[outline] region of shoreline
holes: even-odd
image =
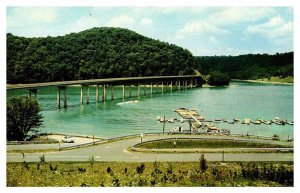
[[[269,82],[258,80],[249,80],[235,79],[230,80],[233,81],[246,82],[255,83],[270,84],[286,85],[290,85],[293,86],[294,84],[295,83],[290,83],[276,82]]]

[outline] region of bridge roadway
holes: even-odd
[[[25,153],[25,161],[30,162],[38,162],[40,157],[44,154],[47,161],[88,161],[91,156],[94,156],[96,161],[114,161],[137,162],[169,161],[198,161],[200,157],[200,153],[148,153],[128,151],[128,148],[140,142],[140,137],[131,138],[115,141],[71,150],[42,153]],[[293,153],[225,153],[224,158],[225,161],[293,161]],[[143,142],[156,139],[180,137],[181,138],[192,138],[199,137],[201,136],[181,135],[150,135],[143,137]],[[7,162],[22,162],[23,160],[21,153],[7,153]],[[223,154],[221,153],[204,153],[207,160],[212,161],[221,161]],[[250,141],[261,141],[273,143],[279,143],[270,140],[252,139]],[[220,136],[205,136],[211,138],[217,138]],[[230,140],[231,136],[221,136]],[[290,144],[292,143],[278,142],[285,144]]]
[[[148,82],[152,82],[171,81],[190,80],[201,79],[202,77],[203,76],[195,75],[186,75],[182,76],[158,76],[138,77],[114,78],[99,79],[81,80],[66,81],[52,82],[39,83],[25,84],[8,84],[7,86],[7,90],[18,89],[26,89],[42,87],[53,86],[66,86],[70,85],[89,84],[93,84],[91,85],[100,84],[129,84],[141,82],[141,83]]]

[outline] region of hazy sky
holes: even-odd
[[[273,54],[277,52],[286,52],[293,51],[293,27],[294,23],[293,18],[294,12],[292,7],[169,7],[64,7],[30,7],[7,7],[7,32],[15,35],[28,37],[55,36],[67,34],[73,32],[77,32],[94,27],[101,27],[103,26],[127,28],[149,37],[181,46],[188,49],[195,55],[235,55],[251,53],[266,53]]]

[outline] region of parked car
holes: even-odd
[[[62,142],[67,143],[74,143],[75,141],[75,139],[71,136],[64,136],[64,139],[63,137]]]

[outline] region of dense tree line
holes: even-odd
[[[63,36],[39,38],[28,38],[15,36],[9,33],[7,35],[7,83],[26,83],[69,80],[98,78],[117,77],[151,76],[156,75],[178,75],[193,74],[195,69],[193,55],[187,50],[177,46],[146,37],[129,30],[120,28],[110,28],[102,27],[100,28],[94,28],[77,33],[73,33]]]
[[[293,51],[288,53],[278,53],[274,55],[262,54],[251,54],[236,56],[201,56],[195,57],[195,63],[199,66],[200,72],[207,75],[214,71],[219,71],[224,74],[227,74],[230,78],[241,79],[251,79],[266,78],[272,76],[279,76],[283,77],[288,76],[293,76]]]

